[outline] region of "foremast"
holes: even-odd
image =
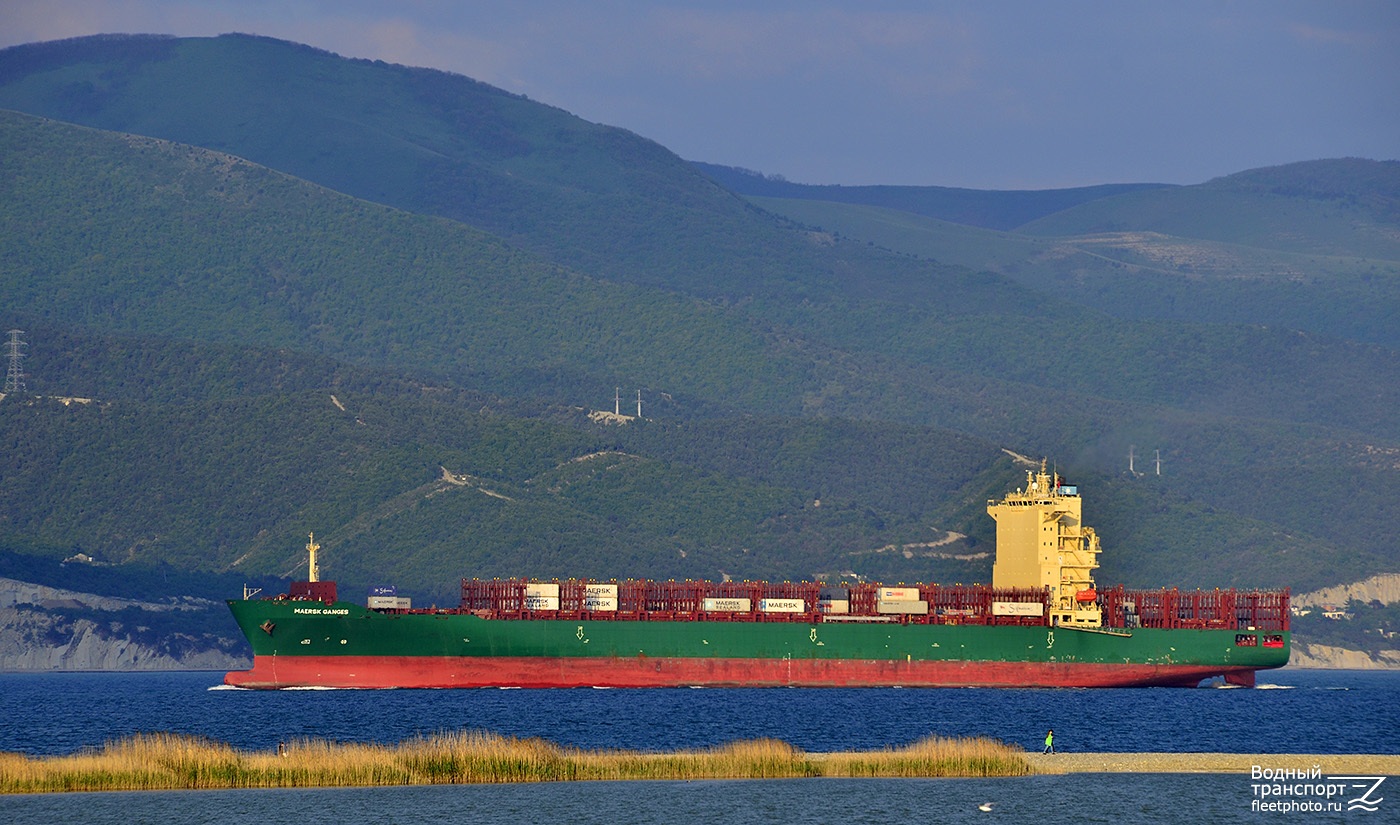
[[[317,558],[317,554],[321,546],[314,541],[314,532],[309,534],[306,548],[308,555],[308,582],[315,583],[319,581],[319,567]]]
[[[1027,487],[1006,494],[1000,501],[989,499],[987,511],[997,524],[996,556],[993,571],[993,588],[1033,588],[1047,593],[1048,614],[1051,625],[1079,627],[1102,627],[1103,621],[1092,572],[1098,566],[1099,540],[1094,530],[1082,523],[1082,501],[1075,487],[1063,485],[1058,474],[1048,473],[1043,460],[1039,472],[1027,471]]]

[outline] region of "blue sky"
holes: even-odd
[[[1392,0],[1097,2],[986,0],[979,2],[617,2],[406,0],[391,3],[362,0],[0,0],[0,46],[104,32],[160,32],[195,37],[238,30],[293,40],[342,54],[454,71],[658,141],[685,158],[741,166],[809,183],[944,185],[1000,189],[1043,188],[1131,181],[1194,183],[1249,168],[1326,157],[1400,158],[1400,3]]]

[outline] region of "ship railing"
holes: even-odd
[[[880,597],[885,585],[876,582],[826,586],[818,582],[688,581],[625,580],[612,583],[581,579],[534,583],[522,579],[484,580],[463,579],[460,611],[504,617],[539,616],[573,619],[753,621],[818,623],[825,620],[846,621],[845,617],[903,616],[894,621],[917,624],[959,624],[1034,625],[1047,623],[1046,593],[1032,589],[996,589],[981,585],[896,585],[901,589],[916,592],[921,605],[882,609]],[[999,615],[995,607],[998,602],[1038,604],[1040,616]],[[710,600],[744,600],[737,605],[710,608]],[[600,586],[617,596],[601,600],[588,594],[597,593]],[[548,597],[530,597],[530,593],[557,593],[557,605]],[[771,600],[784,600],[775,606]]]
[[[1289,630],[1289,591],[1241,591],[1230,589],[1183,591],[1174,588],[1154,591],[1129,590],[1120,586],[1100,591],[1098,601],[1103,614],[1105,627],[1121,628]]]
[[[601,620],[799,622],[814,623],[886,616],[899,623],[1042,626],[1049,623],[1047,593],[1029,588],[993,588],[982,585],[912,585],[923,604],[905,612],[881,611],[881,583],[862,583],[834,586],[811,582],[736,582],[624,580],[620,582],[558,581],[558,606],[540,610],[541,599],[529,600],[528,589],[541,583],[515,579],[501,580],[463,580],[460,611],[503,617],[559,618]],[[1289,630],[1289,591],[1241,591],[1129,590],[1119,586],[1099,590],[1097,599],[1106,628],[1239,629],[1282,631]],[[602,584],[617,591],[616,603],[605,609],[590,609],[586,588]],[[705,610],[709,599],[747,599],[747,610]],[[802,600],[800,606],[787,602],[780,610],[762,610],[764,599]],[[845,601],[845,613],[826,613],[822,600]],[[1017,605],[1039,605],[1039,616],[1028,615],[1030,608]]]

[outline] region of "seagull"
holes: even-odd
[[[978,806],[978,810],[985,812],[990,812],[993,808],[993,802],[984,802]]]

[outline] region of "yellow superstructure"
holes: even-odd
[[[1026,488],[1008,493],[1002,500],[988,500],[988,513],[997,523],[996,555],[993,571],[993,587],[998,588],[1031,588],[1048,591],[1049,614],[1052,624],[1066,626],[1101,627],[1102,617],[1097,601],[1092,571],[1098,567],[1099,541],[1095,531],[1082,523],[1081,499],[1074,487],[1061,485],[1058,475],[1048,473],[1043,461],[1039,473],[1028,471]]]

